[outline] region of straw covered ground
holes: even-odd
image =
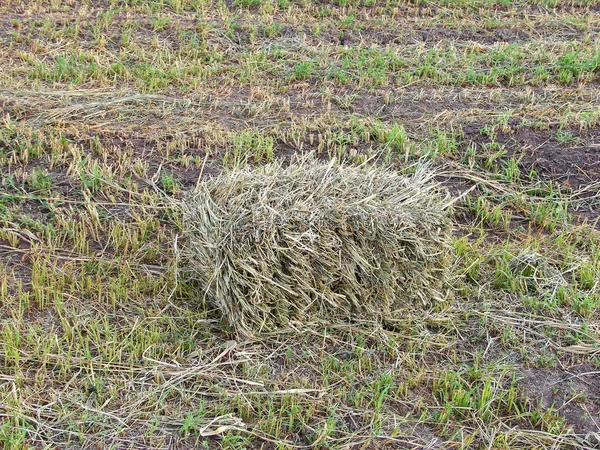
[[[230,172],[202,183],[198,192],[185,202],[184,223],[184,277],[196,283],[201,297],[220,309],[228,322],[242,335],[249,336],[260,331],[272,331],[292,320],[301,322],[321,317],[332,322],[337,318],[377,320],[400,317],[408,311],[426,310],[447,297],[450,268],[452,264],[450,222],[445,211],[447,202],[425,167],[418,167],[411,177],[371,165],[341,165],[334,160],[327,164],[305,156],[284,167],[279,163]]]
[[[600,12],[597,0],[1,0],[0,5],[0,449],[26,449],[421,449],[584,450],[600,446]]]

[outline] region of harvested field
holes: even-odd
[[[5,0],[0,7],[0,447],[10,449],[46,448],[373,449],[423,448],[598,449],[600,438],[600,82],[600,11],[596,0],[323,0],[139,0],[75,1]],[[199,192],[225,203],[216,193],[231,174],[242,174],[247,187],[269,174],[277,192],[266,202],[244,202],[243,213],[270,221],[269,209],[295,197],[287,189],[291,167],[311,153],[314,167],[343,167],[385,173],[394,180],[414,180],[416,168],[425,165],[433,175],[431,196],[406,198],[423,214],[408,227],[450,258],[438,277],[452,301],[434,301],[434,291],[423,294],[421,280],[435,278],[428,270],[414,271],[413,285],[384,283],[379,268],[382,242],[395,246],[405,223],[392,214],[377,216],[368,186],[358,182],[342,196],[323,197],[307,209],[324,221],[309,230],[322,238],[307,253],[295,252],[281,265],[278,233],[300,233],[297,223],[263,228],[264,248],[232,242],[226,251],[241,258],[231,274],[248,282],[239,293],[219,270],[219,296],[205,276],[216,260],[206,241],[219,238],[207,221],[197,221]],[[255,283],[242,252],[253,250],[261,275],[281,279],[302,302]],[[331,198],[360,219],[361,228],[338,229],[324,217]],[[319,296],[311,252],[338,278]],[[294,180],[308,189],[317,183],[308,168]],[[420,306],[394,316],[395,303],[409,299]],[[314,314],[301,314],[314,298],[325,299]],[[219,306],[234,299],[251,314]],[[201,232],[190,240],[191,218]],[[263,326],[278,311],[292,311]],[[352,239],[328,245],[351,231]],[[251,308],[269,303],[265,315]],[[290,287],[313,277],[307,288]],[[370,301],[387,297],[382,307]]]

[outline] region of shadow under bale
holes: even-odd
[[[193,283],[202,299],[219,308],[229,324],[239,335],[247,337],[277,329],[292,320],[303,322],[318,318],[332,321],[350,318],[372,320],[388,318],[401,319],[403,314],[428,308],[447,297],[451,247],[451,226],[445,210],[447,200],[424,167],[418,167],[412,176],[403,176],[392,170],[369,165],[356,166],[321,162],[306,156],[285,167],[278,163],[226,173],[205,182],[184,203],[184,242],[181,271],[182,279]]]

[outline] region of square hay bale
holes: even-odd
[[[286,167],[278,162],[257,168],[247,168],[222,174],[201,184],[198,190],[184,202],[184,245],[181,270],[182,277],[196,287],[201,298],[220,309],[229,324],[243,337],[274,330],[292,320],[303,322],[316,318],[330,320],[354,318],[370,320],[398,319],[409,310],[418,311],[446,298],[451,250],[451,226],[445,210],[446,199],[425,167],[419,167],[412,176],[403,176],[390,169],[367,165],[354,166],[320,162],[311,157],[295,159]]]

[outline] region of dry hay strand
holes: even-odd
[[[277,162],[257,168],[245,168],[226,173],[201,183],[196,192],[184,201],[184,243],[180,271],[183,280],[195,288],[202,300],[219,309],[229,324],[241,336],[250,337],[277,329],[292,320],[302,322],[321,317],[332,321],[350,318],[376,320],[387,318],[400,319],[409,309],[412,314],[448,298],[448,283],[451,258],[451,225],[446,211],[447,199],[426,166],[418,165],[412,176],[403,176],[390,169],[365,164],[358,166],[319,162],[311,156],[295,158],[288,167]]]

